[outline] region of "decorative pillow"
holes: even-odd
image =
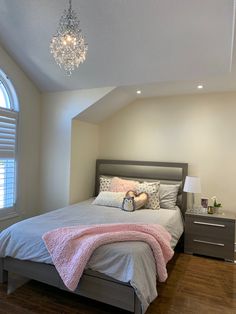
[[[105,206],[122,208],[122,203],[125,196],[125,192],[117,192],[103,191],[99,193],[99,194],[95,199],[92,204],[95,205],[101,205]]]
[[[156,182],[144,182],[139,184],[135,190],[137,194],[144,192],[148,194],[148,201],[146,205],[145,204],[145,208],[156,209],[160,209],[159,194],[160,182],[158,181]]]
[[[130,197],[133,198],[134,208],[135,210],[139,209],[143,207],[147,204],[148,200],[148,194],[144,192],[143,192],[139,194],[138,194],[131,190],[126,193],[126,198]]]
[[[99,188],[99,192],[105,191],[109,191],[110,186],[112,178],[107,177],[103,176],[100,176],[99,180],[100,182]]]
[[[170,209],[172,208],[173,209],[176,205],[178,193],[180,185],[175,185],[161,184],[160,187],[160,204],[161,208]]]
[[[109,190],[111,192],[126,192],[130,190],[135,190],[135,189],[139,183],[140,182],[136,181],[122,179],[118,177],[113,177],[111,181],[111,182]]]

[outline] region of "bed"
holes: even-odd
[[[139,211],[132,213],[118,211],[113,215],[114,209],[91,205],[91,199],[81,203],[70,206],[65,209],[60,209],[38,217],[35,222],[30,224],[38,231],[38,233],[28,227],[26,228],[27,221],[20,223],[21,229],[27,230],[25,238],[31,238],[34,250],[29,249],[30,243],[25,240],[17,234],[19,247],[23,248],[26,242],[28,255],[23,254],[18,248],[10,257],[0,258],[0,282],[7,281],[8,273],[14,273],[55,286],[61,289],[67,290],[54,266],[51,263],[50,258],[41,243],[37,240],[42,233],[47,231],[51,228],[56,228],[61,226],[60,221],[69,226],[77,223],[76,215],[80,216],[80,221],[83,225],[89,218],[91,224],[104,222],[101,217],[106,216],[106,223],[121,222],[147,222],[153,220],[154,214],[156,218],[168,231],[172,232],[172,247],[175,247],[182,233],[181,227],[175,222],[181,220],[181,212],[184,213],[186,206],[186,195],[182,191],[183,182],[187,174],[188,165],[184,163],[173,163],[155,162],[104,160],[96,160],[95,197],[99,191],[99,179],[101,176],[129,178],[143,180],[147,181],[158,180],[165,184],[179,183],[181,188],[178,197],[178,206],[175,211],[165,210],[165,215],[161,210],[155,211],[151,210]],[[77,288],[74,293],[124,309],[138,314],[143,312],[147,309],[141,306],[140,295],[132,282],[132,278],[122,278],[127,274],[123,273],[116,277],[110,271],[109,264],[106,259],[98,260],[97,256],[89,261],[89,267],[85,270]],[[114,245],[101,247],[99,256],[107,256],[105,255],[124,251],[124,246],[118,243],[113,253]],[[137,242],[132,249],[134,252],[146,249],[145,245],[137,247]],[[54,224],[47,225],[46,221],[54,221]],[[59,218],[65,215],[65,210],[67,214],[67,218]],[[38,223],[39,229],[35,227],[34,223]],[[39,237],[33,241],[34,235]],[[152,264],[148,265],[152,269]],[[34,255],[36,251],[38,256]],[[86,207],[86,211],[82,210]]]

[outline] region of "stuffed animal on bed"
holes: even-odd
[[[122,208],[123,210],[131,212],[135,210],[139,209],[143,207],[147,204],[148,200],[148,194],[144,192],[137,194],[133,191],[131,191],[131,190],[127,192],[125,198],[123,199]]]
[[[124,197],[122,204],[122,208],[124,211],[128,211],[131,212],[135,210],[135,208],[134,197],[129,196],[125,196],[127,197]]]

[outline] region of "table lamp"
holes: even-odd
[[[196,193],[201,193],[201,187],[200,178],[196,176],[186,176],[185,182],[184,186],[183,191],[188,193],[192,193],[192,201],[191,208],[193,211],[195,202],[194,195]]]

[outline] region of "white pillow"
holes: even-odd
[[[122,203],[126,193],[124,192],[115,192],[103,191],[99,193],[99,194],[95,199],[92,204],[95,205],[99,205],[113,207],[122,208]]]
[[[159,194],[160,182],[158,181],[156,182],[146,182],[140,183],[136,189],[136,193],[140,193],[145,192],[148,194],[148,201],[146,205],[145,204],[145,208],[152,209],[160,209]]]
[[[176,205],[178,193],[180,185],[175,185],[161,184],[160,187],[159,198],[160,196],[160,204],[161,208],[168,209],[173,209]]]

